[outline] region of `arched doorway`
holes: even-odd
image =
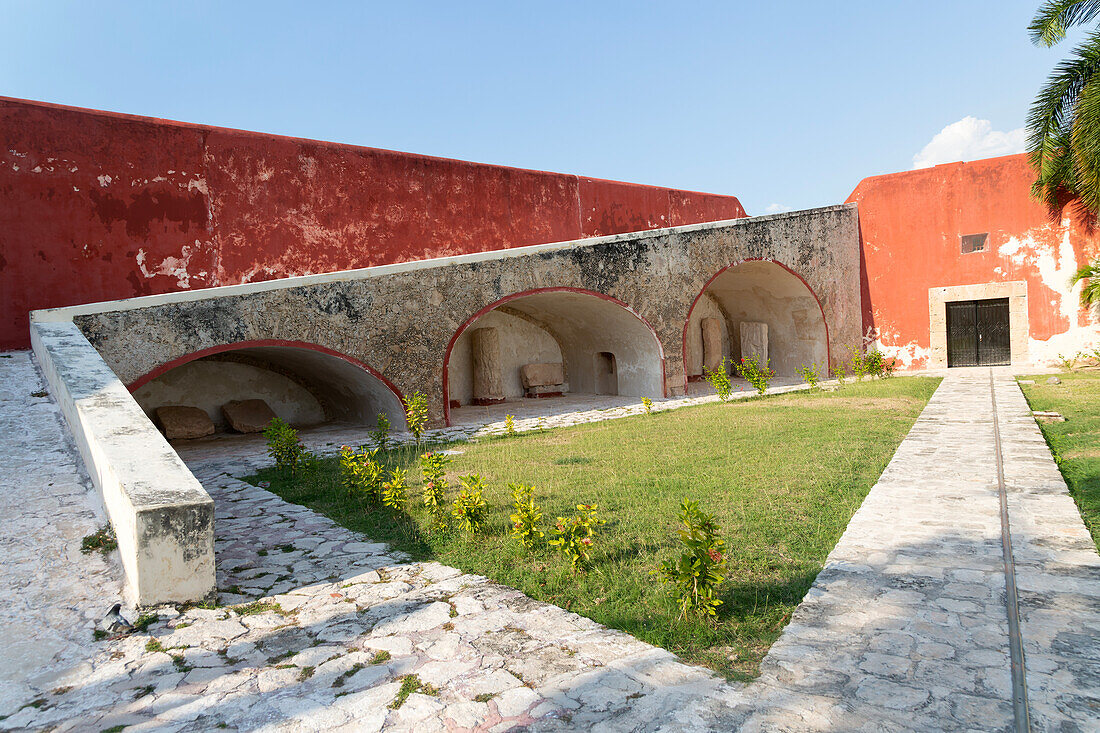
[[[712,278],[697,297],[688,316],[684,331],[684,362],[689,381],[701,379],[704,365],[711,369],[724,356],[736,361],[753,353],[765,353],[778,377],[794,377],[799,366],[815,364],[822,375],[829,373],[829,350],[828,327],[818,298],[801,277],[781,264],[766,260],[749,260],[726,267]]]
[[[603,294],[572,288],[553,288],[517,293],[485,307],[465,322],[453,336],[444,361],[445,398],[449,423],[451,407],[520,400],[529,398],[592,394],[662,397],[664,393],[663,352],[653,328],[623,303]]]
[[[310,343],[272,340],[235,343],[202,350],[169,362],[127,385],[138,403],[151,418],[158,407],[174,405],[197,407],[207,413],[218,430],[227,429],[222,409],[228,402],[259,399],[265,401],[276,415],[295,427],[305,427],[327,423],[341,423],[366,427],[376,425],[378,414],[385,414],[395,430],[404,430],[406,425],[401,397],[396,388],[370,367],[344,354]]]

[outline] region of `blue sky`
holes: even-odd
[[[1027,107],[1055,62],[1068,51],[1073,38],[1052,50],[1033,48],[1024,32],[1038,1],[994,0],[747,3],[505,2],[426,3],[62,2],[0,0],[6,40],[0,46],[0,95],[487,162],[736,195],[751,214],[842,202],[862,177],[926,164],[1019,150]]]

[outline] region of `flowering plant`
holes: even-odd
[[[587,567],[591,560],[592,537],[594,528],[606,522],[597,517],[598,504],[578,504],[575,516],[569,519],[558,516],[554,531],[555,537],[549,541],[549,545],[558,547],[561,554],[569,560],[574,571]]]
[[[678,597],[682,617],[690,612],[713,617],[722,601],[716,597],[716,590],[727,574],[726,560],[722,551],[725,542],[718,536],[718,527],[713,516],[701,511],[697,502],[686,499],[682,500],[679,517],[683,526],[678,532],[680,539],[686,550],[679,558],[665,561],[659,567],[659,574],[672,584]]]
[[[736,367],[738,374],[745,379],[757,390],[758,394],[764,394],[771,379],[775,377],[775,372],[770,367],[770,359],[765,359],[763,365],[756,354],[747,359],[743,357]]]

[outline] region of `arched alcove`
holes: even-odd
[[[136,380],[129,387],[136,401],[151,416],[159,406],[186,405],[202,408],[220,429],[225,426],[220,407],[233,400],[263,399],[279,417],[298,428],[330,422],[369,426],[376,425],[378,413],[386,414],[394,429],[403,430],[406,424],[400,395],[395,388],[373,370],[348,356],[312,344],[273,341],[230,344],[201,351],[175,360]]]
[[[684,331],[684,362],[689,381],[702,376],[705,357],[713,362],[717,356],[725,356],[737,361],[742,357],[742,324],[759,334],[766,331],[767,351],[771,366],[779,377],[795,376],[800,365],[816,364],[821,375],[827,374],[829,361],[828,331],[822,308],[816,295],[797,274],[780,264],[765,260],[750,260],[735,264],[719,272],[704,288],[690,311]],[[710,328],[709,344],[718,350],[711,354],[704,354],[704,328]],[[765,324],[765,329],[753,324]],[[707,319],[714,319],[708,324],[703,323]]]
[[[572,288],[557,288],[517,293],[486,307],[466,321],[452,339],[445,358],[445,397],[449,408],[453,406],[515,400],[537,395],[523,384],[522,374],[526,365],[561,365],[562,384],[540,387],[544,394],[614,394],[626,396],[664,396],[663,352],[653,329],[626,305],[606,295]],[[478,366],[474,363],[483,358],[493,360],[483,368],[499,373],[499,392],[487,397],[477,394]],[[495,331],[489,339],[482,329]]]

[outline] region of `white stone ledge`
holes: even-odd
[[[88,471],[100,493],[117,538],[120,555],[126,575],[128,601],[140,606],[169,602],[198,601],[212,596],[215,590],[214,533],[214,506],[211,498],[130,395],[123,384],[72,322],[32,323],[31,328],[32,347],[69,426]]]

